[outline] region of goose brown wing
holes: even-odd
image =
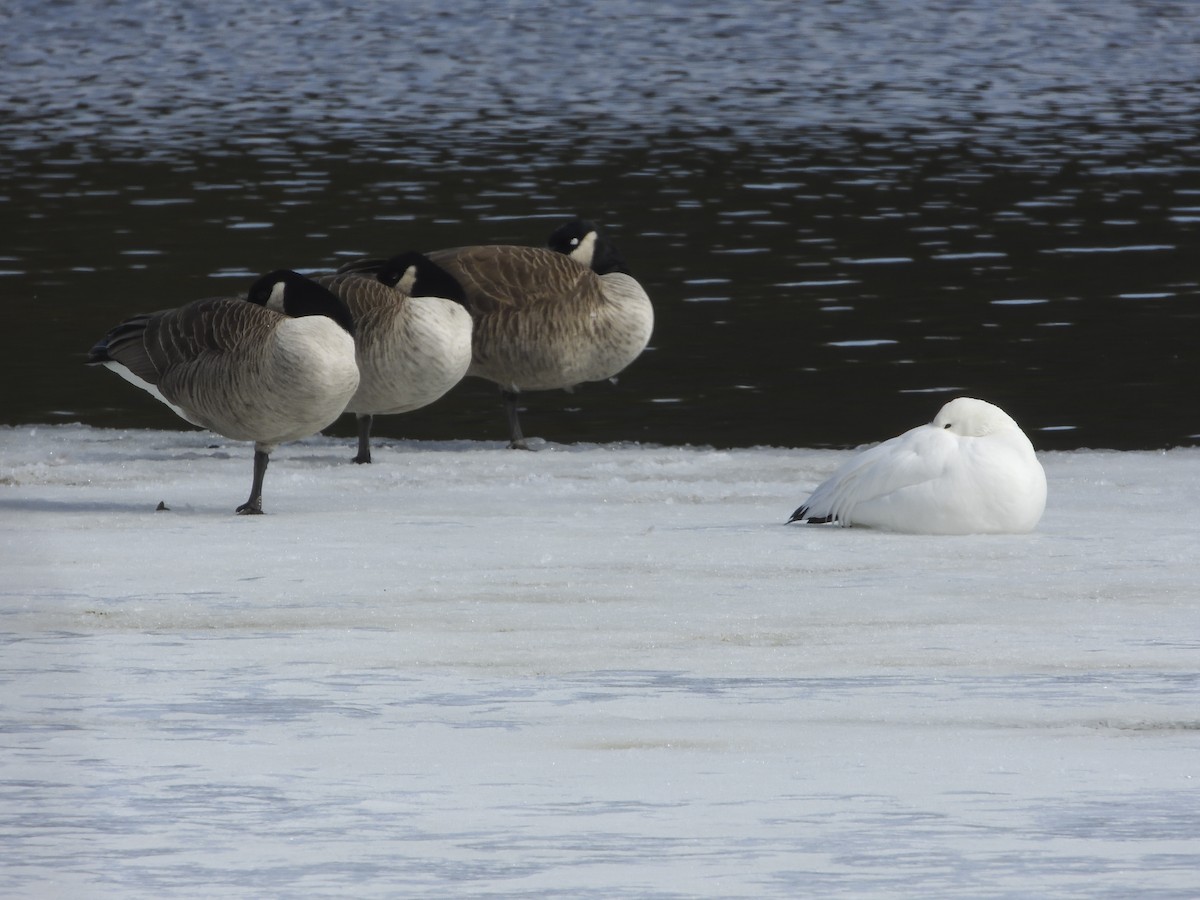
[[[148,325],[145,340],[148,355],[160,370],[159,388],[167,399],[190,412],[189,419],[225,434],[229,433],[228,410],[258,390],[255,386],[269,362],[269,355],[265,350],[277,326],[286,316],[240,299],[223,298],[198,301],[157,317]]]
[[[261,345],[282,314],[236,298],[216,298],[195,302],[155,317],[147,327],[146,342],[148,352],[157,365],[164,368],[174,362],[210,354],[224,354],[249,346]]]
[[[227,380],[248,367],[253,368],[262,357],[256,350],[261,350],[281,316],[277,313],[239,299],[216,298],[197,301],[178,308],[134,316],[114,327],[89,353],[88,363],[118,363],[143,382],[156,387],[167,401],[180,407],[177,411],[190,421],[204,425],[194,414],[181,411],[183,407],[192,408],[192,399],[203,394],[210,382]],[[225,355],[239,361],[235,366],[218,364]]]
[[[593,273],[563,254],[543,248],[505,245],[484,245],[448,249],[430,252],[425,255],[457,279],[466,293],[471,310],[476,316],[549,304],[560,304],[577,295],[587,280],[595,277]]]
[[[114,327],[91,351],[88,362],[116,361],[148,383],[159,384],[171,368],[207,355],[227,352],[245,344],[261,341],[277,318],[277,314],[237,299],[214,298],[192,302],[182,307],[134,316]]]
[[[120,363],[137,377],[150,384],[157,384],[160,374],[146,349],[145,336],[148,323],[165,312],[135,315],[114,327],[99,341],[91,349],[87,360],[88,364]]]
[[[393,309],[407,298],[406,294],[377,280],[373,275],[356,271],[340,272],[335,274],[316,276],[311,279],[338,296],[348,307],[356,323],[373,310],[381,308]]]
[[[353,274],[373,277],[387,264],[388,260],[383,258],[361,258],[344,263],[336,269],[336,276]],[[332,276],[319,276],[323,278]],[[319,277],[313,280],[320,280]]]
[[[313,280],[339,297],[347,306],[355,323],[356,341],[361,351],[368,353],[381,342],[386,342],[393,329],[389,325],[404,311],[409,295],[377,280],[373,274],[353,272],[341,272],[331,275],[315,276]]]

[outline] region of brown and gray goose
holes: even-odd
[[[590,222],[575,218],[552,233],[548,248],[506,245],[481,245],[438,250],[424,254],[461,283],[474,321],[473,358],[467,374],[492,381],[500,387],[508,419],[512,448],[527,447],[518,418],[517,399],[520,392],[571,388],[580,383],[610,379],[634,361],[648,343],[653,327],[653,308],[645,291],[627,270],[614,245]],[[343,269],[372,270],[381,261],[353,262]]]
[[[448,273],[419,253],[409,252],[382,262],[375,272],[344,270],[336,274],[311,277],[343,300],[354,318],[357,362],[360,374],[359,387],[345,410],[356,415],[358,428],[357,463],[371,463],[370,436],[374,416],[405,413],[435,402],[463,378],[471,361],[472,321],[461,286]]]
[[[175,309],[134,316],[115,327],[90,350],[87,363],[106,366],[168,405],[185,420],[235,440],[255,442],[253,482],[249,499],[235,510],[240,514],[262,513],[262,486],[271,451],[280,443],[310,436],[335,421],[356,391],[359,379],[353,340],[353,321],[344,303],[326,289],[294,272],[279,269],[256,280],[245,298],[222,298],[199,300]]]
[[[462,284],[475,320],[473,362],[467,374],[489,379],[500,387],[509,423],[512,447],[526,447],[518,416],[517,403],[519,392],[572,388],[580,383],[611,379],[633,362],[645,348],[653,330],[653,309],[647,293],[629,273],[614,245],[591,223],[577,218],[554,231],[548,249],[505,245],[452,248],[427,254]]]

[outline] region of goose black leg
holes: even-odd
[[[254,454],[254,466],[252,488],[249,499],[235,510],[238,515],[248,515],[263,514],[262,503],[262,490],[263,482],[269,461],[269,453],[256,448]]]
[[[529,449],[522,431],[519,421],[517,405],[519,392],[501,389],[501,393],[510,430],[511,440],[508,445],[509,449]]]
[[[369,414],[357,415],[358,435],[358,454],[353,458],[353,462],[360,464],[371,464],[370,436],[373,420],[373,416]]]

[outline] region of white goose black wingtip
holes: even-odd
[[[819,516],[813,516],[810,509],[806,506],[802,506],[793,512],[791,516],[785,524],[792,524],[797,523],[805,525],[813,525],[836,524],[836,519],[833,515]]]

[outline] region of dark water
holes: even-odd
[[[527,396],[526,431],[555,440],[844,446],[887,436],[928,419],[951,394],[974,394],[1004,405],[1042,448],[1175,446],[1200,441],[1197,235],[1200,211],[1200,3],[1102,0],[910,2],[457,3],[436,11],[421,3],[40,2],[0,6],[0,281],[7,307],[0,423],[80,422],[109,426],[178,427],[173,414],[111,375],[81,365],[91,343],[125,315],[243,289],[256,273],[277,267],[327,268],[350,256],[482,242],[540,243],[559,218],[578,213],[605,223],[657,305],[653,347],[613,385]],[[495,387],[472,380],[429,409],[379,422],[380,434],[419,438],[504,438]]]

